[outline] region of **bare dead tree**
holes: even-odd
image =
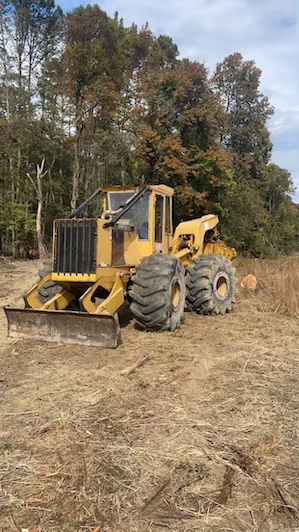
[[[43,199],[43,192],[42,181],[44,177],[48,172],[48,170],[44,170],[45,164],[45,160],[43,157],[41,164],[37,164],[36,171],[36,180],[27,172],[27,176],[31,183],[36,193],[37,202],[36,221],[36,232],[39,258],[47,258],[47,252],[44,240],[42,229],[42,221]],[[55,161],[55,160],[52,161],[51,168]]]

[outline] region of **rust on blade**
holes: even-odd
[[[22,338],[26,339],[52,342],[109,348],[116,348],[120,343],[120,327],[117,315],[94,315],[82,312],[72,311],[63,311],[38,310],[30,308],[21,309],[8,307],[4,307],[8,323],[8,336],[14,338]]]

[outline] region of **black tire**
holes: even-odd
[[[232,265],[231,261],[220,255],[204,255],[194,261],[193,265],[187,269],[187,293],[186,297],[187,307],[200,314],[208,315],[211,314],[224,314],[231,311],[234,303],[235,291],[235,269]]]
[[[39,301],[44,304],[45,303],[55,295],[59,292],[61,291],[61,286],[60,286],[56,283],[53,281],[49,281],[39,289],[38,296]],[[44,278],[49,272],[50,274],[52,270],[51,266],[51,262],[50,260],[46,260],[43,267],[39,272],[39,276],[40,280]]]
[[[134,318],[135,323],[144,330],[155,331],[164,331],[168,330],[173,331],[181,326],[184,315],[186,289],[185,280],[185,270],[180,260],[169,255],[163,254],[157,254],[145,258],[138,267],[136,274],[132,279],[133,285],[130,291],[130,296],[132,300],[130,308]]]

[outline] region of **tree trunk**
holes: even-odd
[[[121,161],[121,185],[124,186],[125,184],[125,164],[124,157],[122,154]]]
[[[45,258],[47,255],[44,243],[42,228],[42,217],[43,201],[42,178],[45,174],[43,171],[45,160],[43,159],[41,166],[37,165],[37,202],[36,225],[36,230],[38,250],[39,258]]]
[[[14,208],[15,200],[15,180],[12,157],[10,155],[9,160],[9,165],[11,181],[11,205],[12,209]],[[11,233],[12,253],[13,258],[16,258],[16,249],[15,240],[16,242],[15,233],[15,229],[12,223]]]
[[[38,249],[38,254],[40,259],[46,258],[48,256],[44,242],[42,227],[42,217],[43,203],[43,199],[42,178],[46,175],[47,171],[44,171],[45,159],[43,159],[40,165],[37,165],[36,174],[36,183],[31,175],[27,172],[27,177],[29,178],[35,190],[36,194],[37,201],[36,222],[36,233]]]
[[[80,167],[80,139],[83,128],[82,121],[77,127],[76,138],[75,136],[74,153],[74,164],[73,168],[72,187],[72,196],[70,204],[71,210],[75,210],[77,205],[77,201],[79,196],[79,189]]]

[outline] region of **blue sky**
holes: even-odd
[[[146,21],[155,35],[164,34],[170,36],[179,48],[181,56],[202,62],[213,72],[215,65],[231,53],[241,52],[245,59],[254,60],[257,66],[262,70],[261,89],[269,98],[271,103],[275,108],[275,113],[269,124],[272,135],[273,149],[272,161],[289,170],[297,187],[295,198],[299,203],[299,0],[164,0],[160,2],[156,0],[105,0],[97,1],[57,0],[65,12],[78,6],[98,3],[111,17],[117,10],[127,26],[134,22],[141,27]]]

